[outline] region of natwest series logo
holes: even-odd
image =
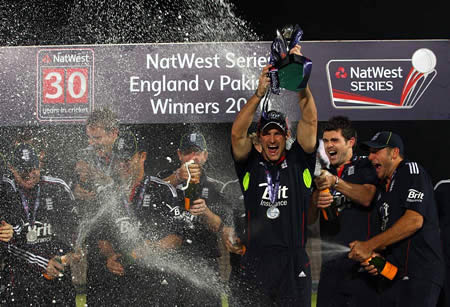
[[[437,74],[435,69],[436,63],[436,56],[430,49],[422,48],[415,51],[411,59],[400,59],[396,60],[384,59],[378,59],[332,60],[327,63],[327,75],[331,98],[333,104],[335,108],[342,108],[365,109],[371,108],[375,109],[384,108],[413,108],[420,99]]]
[[[94,100],[94,53],[92,49],[40,49],[37,55],[37,116],[38,120],[46,120],[65,121],[82,120],[87,118],[93,108]]]

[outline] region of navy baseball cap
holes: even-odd
[[[179,150],[184,151],[193,148],[199,151],[206,151],[207,149],[206,141],[204,137],[201,133],[195,132],[191,132],[193,133],[186,134],[181,137],[180,143]]]
[[[285,133],[287,132],[288,127],[285,115],[283,113],[273,110],[266,112],[262,112],[258,125],[258,132],[264,131],[266,129],[271,125],[274,125]]]
[[[395,147],[399,148],[400,154],[404,154],[404,145],[402,140],[400,136],[390,131],[382,131],[375,134],[370,141],[368,141],[362,142],[361,148],[366,149],[373,148],[377,149],[381,149],[386,147],[395,148]]]
[[[26,143],[19,143],[15,148],[13,152],[13,158],[11,162],[12,166],[19,172],[29,172],[34,169],[39,169],[39,157],[32,146]]]
[[[112,151],[114,155],[120,159],[124,160],[128,160],[132,158],[139,149],[136,135],[130,131],[125,131],[120,133],[113,146]]]

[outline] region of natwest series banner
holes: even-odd
[[[46,123],[74,123],[84,121],[95,108],[109,107],[117,112],[124,123],[232,122],[246,101],[256,90],[261,69],[267,64],[270,50],[270,42],[246,42],[240,43],[141,44],[129,45],[38,46],[28,47],[0,47],[0,61],[2,69],[0,77],[1,126]],[[302,53],[312,59],[313,67],[309,83],[318,107],[319,120],[325,120],[334,115],[345,115],[354,120],[444,120],[450,118],[450,107],[448,103],[450,73],[448,40],[414,41],[311,42],[302,42]],[[286,112],[292,120],[298,119],[299,115],[296,93],[284,90],[278,95],[271,95],[271,107]]]

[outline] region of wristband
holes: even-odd
[[[258,98],[261,99],[264,97],[264,93],[262,96],[260,96],[257,94],[257,90],[256,90],[254,95]]]

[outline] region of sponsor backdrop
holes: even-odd
[[[267,63],[271,42],[243,43],[156,44],[13,47],[0,48],[0,152],[7,158],[18,132],[24,131],[23,136],[36,136],[38,141],[32,143],[40,150],[44,149],[43,171],[63,179],[70,184],[73,180],[77,151],[87,145],[83,123],[93,109],[107,107],[117,112],[122,123],[130,125],[143,136],[149,151],[146,168],[152,176],[164,169],[176,169],[179,163],[176,153],[180,137],[194,128],[204,134],[208,145],[209,157],[206,167],[208,175],[223,182],[236,179],[230,153],[230,134],[231,124],[242,106],[255,90],[261,68]],[[449,85],[450,81],[449,40],[415,41],[302,42],[302,52],[314,62],[310,82],[317,103],[319,118],[322,122],[334,115],[345,115],[352,119],[361,140],[369,140],[377,131],[392,130],[400,134],[405,140],[407,157],[422,164],[430,172],[434,183],[450,176],[450,165],[447,160],[446,135],[450,129]],[[272,106],[287,112],[294,128],[299,116],[296,93],[283,91],[280,95],[271,97]],[[313,278],[317,281],[319,261],[313,261]],[[226,192],[231,200],[239,191],[231,189]]]
[[[240,108],[256,88],[260,69],[266,64],[271,42],[251,42],[245,43],[147,44],[133,45],[104,45],[13,47],[0,48],[0,61],[2,68],[0,79],[1,125],[17,125],[43,123],[75,123],[83,121],[94,108],[107,106],[118,112],[122,123],[175,123],[198,122],[205,123],[232,122]],[[325,120],[337,113],[349,116],[353,120],[445,120],[450,118],[450,106],[448,102],[450,75],[448,40],[418,41],[308,42],[302,42],[302,52],[314,62],[310,84],[317,102],[320,120]],[[280,96],[272,96],[271,102],[274,107],[283,109],[294,119],[299,117],[295,93],[283,90]]]
[[[152,175],[164,168],[175,168],[178,163],[176,152],[181,135],[194,127],[204,133],[208,143],[210,176],[225,181],[235,177],[229,152],[231,123],[248,97],[255,91],[260,68],[267,63],[270,42],[243,43],[157,44],[12,47],[0,48],[0,127],[0,151],[6,155],[20,126],[31,126],[34,134],[44,138],[48,144],[45,167],[52,173],[70,182],[75,154],[79,148],[87,146],[83,124],[85,119],[93,109],[107,106],[118,113],[122,123],[132,125],[147,137],[149,152],[149,168]],[[407,156],[425,166],[431,174],[434,182],[444,178],[450,178],[450,165],[446,160],[445,137],[450,128],[449,85],[450,81],[449,40],[417,41],[309,42],[302,42],[302,52],[314,61],[310,83],[317,103],[320,122],[334,115],[347,115],[354,121],[361,140],[369,139],[375,132],[388,129],[399,133],[405,140]],[[280,96],[272,96],[273,107],[285,110],[292,122],[299,118],[296,93],[283,91]]]

